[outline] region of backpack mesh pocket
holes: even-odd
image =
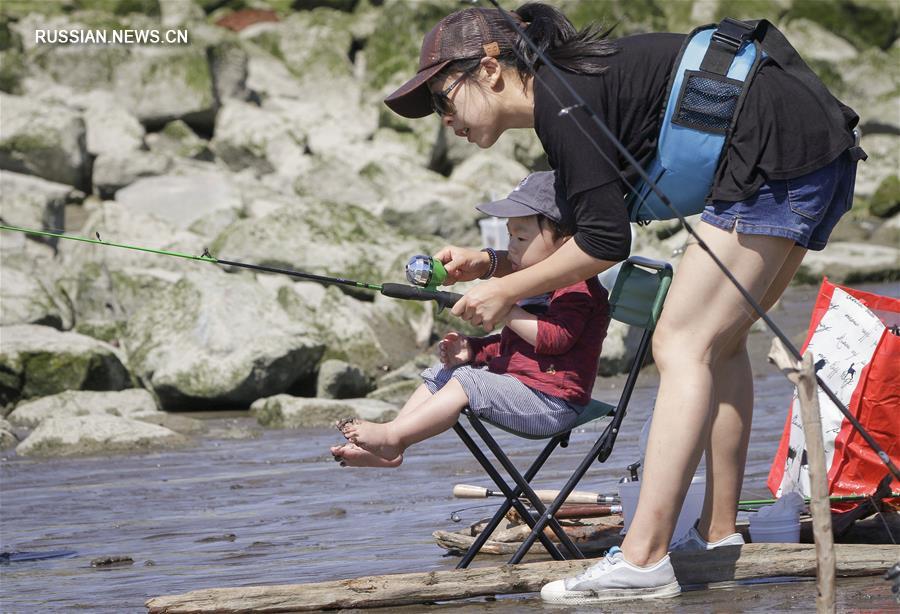
[[[673,123],[697,129],[705,132],[726,133],[730,128],[744,84],[740,81],[734,80],[715,74],[697,71],[686,71],[678,103],[672,118]]]

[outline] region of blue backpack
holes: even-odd
[[[737,119],[747,91],[759,65],[766,55],[754,37],[757,26],[727,18],[719,24],[702,26],[689,34],[681,50],[669,80],[668,94],[661,125],[656,156],[645,171],[683,216],[700,213],[712,186],[716,170]],[[675,218],[673,211],[663,203],[645,181],[639,181],[634,194],[628,196],[628,207],[631,221],[640,223]]]

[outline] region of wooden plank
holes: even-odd
[[[460,570],[386,575],[316,583],[197,590],[179,595],[161,596],[146,601],[150,614],[162,614],[313,611],[325,609],[386,607],[493,595],[536,592],[547,582],[579,573],[595,560],[541,562]],[[816,573],[816,558],[814,546],[805,544],[749,544],[742,546],[721,548],[708,552],[674,553],[671,558],[681,584],[700,584],[780,576],[797,576],[814,577]],[[854,545],[840,544],[835,546],[838,576],[880,575],[900,558],[900,545]]]

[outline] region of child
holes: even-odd
[[[536,435],[549,435],[571,427],[589,400],[596,375],[600,351],[610,321],[607,292],[594,277],[551,293],[544,313],[538,316],[516,305],[507,315],[502,333],[480,338],[467,337],[453,331],[439,343],[440,364],[421,373],[425,382],[416,390],[394,420],[383,425],[360,420],[343,420],[337,425],[350,443],[330,448],[333,455],[344,466],[397,467],[406,448],[449,429],[457,422],[460,412],[467,407],[481,417],[503,426]],[[553,171],[530,174],[507,198],[477,207],[483,214],[508,218],[509,244],[507,257],[513,271],[526,268],[549,257],[569,239],[555,197]]]

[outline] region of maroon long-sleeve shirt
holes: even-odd
[[[551,296],[547,311],[539,317],[536,343],[534,347],[506,326],[501,333],[484,337],[467,337],[474,355],[472,365],[487,365],[491,372],[512,375],[531,388],[578,405],[585,405],[590,401],[592,388],[595,380],[602,343],[606,335],[610,319],[608,294],[595,277],[555,291]]]

